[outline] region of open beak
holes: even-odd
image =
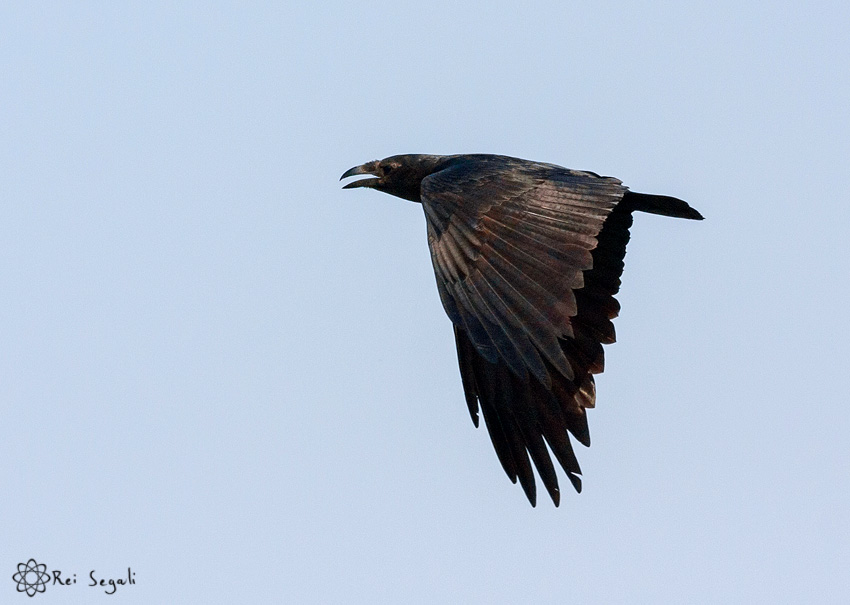
[[[358,166],[354,167],[345,172],[339,179],[342,180],[349,177],[361,175],[375,175],[376,173],[379,161],[377,160]],[[368,178],[351,182],[345,185],[342,189],[348,189],[360,187],[375,187],[380,179],[376,178]]]

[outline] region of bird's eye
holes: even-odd
[[[387,175],[394,171],[395,167],[396,166],[391,165],[387,165],[383,167],[383,171],[384,175]]]

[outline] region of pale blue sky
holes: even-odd
[[[132,566],[138,584],[120,590],[123,603],[189,603],[846,602],[850,589],[850,529],[848,369],[850,108],[850,10],[846,2],[713,2],[692,3],[410,3],[4,3],[0,9],[0,374],[0,602],[25,602],[10,577],[28,557],[79,577],[78,586],[50,586],[38,603],[101,603],[108,597],[85,585],[91,568],[108,578]],[[437,297],[421,207],[371,191],[341,191],[338,176],[355,164],[394,153],[504,153],[615,176],[635,190],[683,197],[707,217],[702,224],[642,214],[635,220],[620,299],[623,307],[590,420],[593,447],[576,450],[585,475],[582,495],[565,490],[558,510],[543,497],[535,510],[502,472],[484,429],[474,430],[465,407],[450,325]]]

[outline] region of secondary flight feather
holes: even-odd
[[[446,156],[410,154],[372,161],[346,171],[341,178],[363,175],[373,176],[346,184],[344,188],[371,188],[422,204],[426,218],[428,242],[442,305],[453,324],[464,395],[473,421],[478,426],[480,409],[501,465],[513,483],[519,481],[532,506],[537,502],[532,461],[556,507],[561,493],[550,450],[576,490],[581,492],[581,471],[568,434],[587,447],[590,441],[585,410],[595,406],[596,391],[593,376],[605,369],[602,345],[615,342],[613,319],[620,309],[614,295],[618,292],[633,210],[701,221],[702,215],[680,199],[631,192],[615,178],[504,156],[476,154]]]

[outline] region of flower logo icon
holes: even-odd
[[[46,571],[46,564],[37,564],[35,560],[31,558],[27,563],[18,563],[18,571],[11,577],[17,584],[17,592],[25,592],[28,596],[32,597],[39,592],[45,592],[46,586],[51,576]]]

